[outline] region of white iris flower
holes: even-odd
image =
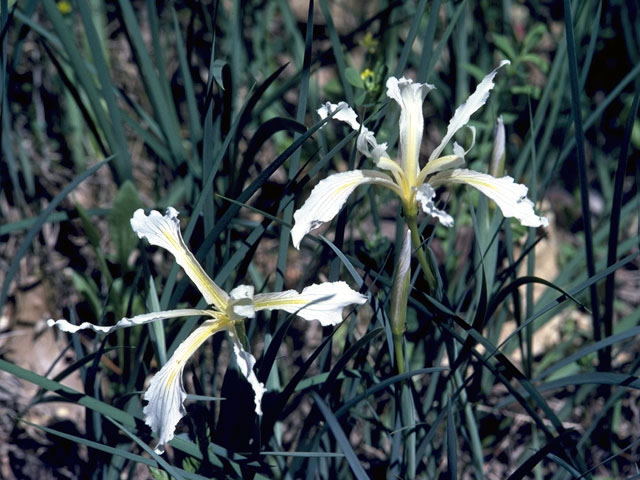
[[[416,216],[418,202],[425,213],[434,217],[445,226],[453,226],[453,218],[445,212],[435,207],[435,189],[445,184],[466,184],[476,188],[496,203],[505,217],[514,217],[527,227],[548,226],[548,219],[535,215],[532,202],[527,198],[527,186],[515,183],[513,177],[496,178],[490,175],[458,167],[463,165],[466,152],[458,143],[453,142],[453,154],[440,156],[456,132],[468,123],[471,115],[484,105],[494,84],[493,80],[498,70],[510,62],[504,61],[481,81],[466,102],[456,109],[441,142],[430,155],[425,166],[420,169],[419,158],[424,126],[423,103],[427,93],[435,87],[429,84],[414,83],[411,79],[390,77],[386,83],[387,95],[398,103],[401,109],[399,124],[400,142],[398,161],[392,160],[387,153],[387,143],[378,144],[372,132],[358,122],[356,112],[344,102],[337,104],[327,103],[317,111],[323,119],[333,113],[333,118],[344,122],[359,132],[356,144],[358,151],[372,160],[378,168],[389,173],[373,170],[356,170],[333,174],[318,183],[303,206],[294,213],[294,226],[291,232],[293,244],[298,249],[303,237],[310,231],[335,217],[356,187],[365,184],[376,184],[390,189],[401,198],[406,215]],[[470,128],[475,141],[475,128]]]
[[[255,412],[261,416],[261,399],[265,391],[264,385],[258,381],[253,369],[256,360],[252,354],[245,351],[235,328],[247,318],[254,318],[256,311],[277,309],[296,314],[307,320],[317,320],[324,326],[337,324],[342,321],[342,309],[348,305],[365,303],[366,297],[354,291],[344,282],[325,283],[308,286],[299,293],[293,290],[276,293],[255,294],[252,286],[240,285],[227,294],[209,277],[187,247],[181,235],[177,211],[170,207],[164,216],[159,211],[153,211],[147,216],[142,209],[136,211],[131,220],[131,226],[140,238],[146,238],[150,244],[162,247],[170,252],[199,290],[209,306],[205,309],[181,309],[143,314],[130,318],[124,318],[111,327],[99,326],[86,322],[76,326],[65,320],[48,320],[48,326],[56,326],[63,331],[73,333],[83,329],[89,329],[106,335],[117,329],[139,325],[167,318],[201,316],[208,318],[181,343],[167,362],[153,377],[143,398],[149,402],[143,409],[146,423],[158,436],[157,453],[163,453],[165,444],[173,438],[176,425],[186,413],[183,403],[187,395],[183,387],[182,372],[189,358],[210,336],[220,331],[227,331],[232,339],[234,356],[239,369],[249,382],[255,394]]]

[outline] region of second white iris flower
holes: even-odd
[[[344,102],[337,104],[327,103],[317,111],[323,119],[333,113],[333,118],[345,122],[359,133],[356,144],[358,151],[372,160],[379,169],[388,171],[391,175],[375,170],[355,170],[333,174],[318,183],[303,206],[294,213],[294,226],[291,232],[293,244],[298,249],[303,237],[313,229],[334,218],[357,186],[365,184],[381,185],[395,192],[402,200],[405,214],[416,216],[418,201],[425,213],[436,218],[445,226],[453,226],[453,218],[445,212],[435,207],[435,189],[446,184],[467,184],[477,189],[496,203],[505,217],[514,217],[527,227],[548,226],[548,220],[535,214],[532,203],[527,197],[527,186],[515,183],[513,177],[496,178],[490,175],[458,167],[464,164],[465,150],[454,141],[452,155],[440,156],[457,131],[468,123],[471,115],[484,105],[494,84],[493,80],[498,70],[510,62],[504,61],[481,81],[466,102],[456,109],[441,142],[430,155],[425,166],[420,170],[419,156],[424,124],[423,103],[427,93],[435,87],[426,83],[416,83],[409,79],[390,77],[386,83],[387,95],[398,103],[401,109],[399,124],[400,144],[398,162],[388,156],[386,143],[378,144],[372,132],[358,122],[356,112]],[[475,140],[475,128],[470,128]]]
[[[318,320],[323,326],[339,324],[342,320],[342,311],[345,306],[365,303],[366,297],[354,291],[344,282],[325,283],[308,286],[300,292],[293,290],[276,293],[255,294],[252,286],[240,285],[227,294],[208,276],[186,245],[181,234],[177,211],[170,207],[164,216],[159,212],[153,211],[147,216],[141,208],[135,212],[131,220],[131,226],[140,238],[146,238],[150,244],[164,248],[170,252],[199,290],[208,305],[205,309],[181,309],[149,313],[123,319],[111,327],[99,326],[86,322],[76,326],[65,320],[49,320],[48,324],[67,332],[74,333],[83,329],[90,329],[98,333],[107,334],[115,330],[169,318],[197,316],[209,317],[181,343],[166,364],[154,375],[144,396],[148,403],[144,408],[145,421],[158,436],[157,452],[162,453],[165,444],[173,438],[177,423],[186,414],[183,403],[187,395],[183,386],[182,373],[189,358],[210,336],[220,331],[228,331],[233,343],[233,350],[238,368],[247,379],[254,391],[256,413],[261,415],[261,399],[265,391],[264,385],[258,381],[253,369],[256,361],[253,355],[245,350],[236,331],[237,325],[246,319],[255,317],[255,311],[277,309],[296,314],[307,320]]]

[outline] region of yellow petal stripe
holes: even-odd
[[[158,436],[158,444],[156,448],[156,453],[163,453],[165,444],[173,438],[176,426],[179,421],[186,413],[183,403],[186,398],[186,393],[183,386],[182,373],[187,361],[193,354],[210,336],[219,331],[231,328],[230,322],[226,319],[207,320],[189,335],[179,346],[170,359],[152,379],[148,388],[143,397],[149,402],[144,408],[145,422]]]
[[[225,311],[229,296],[208,276],[184,242],[180,230],[177,211],[170,206],[163,217],[158,211],[153,211],[147,216],[142,209],[136,211],[131,220],[131,226],[140,238],[146,238],[150,244],[164,248],[174,255],[176,261],[194,283],[208,303],[214,305],[221,311]]]

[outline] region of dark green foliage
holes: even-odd
[[[155,441],[143,419],[141,394],[151,377],[199,322],[198,318],[178,319],[99,337],[68,336],[71,361],[57,376],[39,375],[0,357],[0,370],[36,385],[40,391],[14,420],[88,449],[91,467],[79,455],[71,469],[90,478],[118,479],[145,464],[153,478],[579,478],[634,478],[640,430],[634,421],[640,386],[638,272],[639,167],[640,13],[633,2],[462,1],[346,2],[323,0],[303,4],[281,0],[234,2],[69,2],[70,10],[55,0],[12,2],[0,0],[1,122],[0,208],[14,216],[0,222],[1,266],[0,312],[11,311],[21,263],[36,253],[44,266],[36,272],[57,300],[55,316],[101,324],[159,309],[206,307],[171,257],[140,242],[128,223],[136,208],[179,209],[184,239],[212,278],[227,291],[240,284],[253,284],[258,292],[302,287],[328,280],[344,280],[369,298],[368,305],[348,314],[340,326],[323,329],[291,315],[263,312],[246,323],[247,336],[258,362],[254,371],[267,388],[261,419],[254,415],[249,385],[229,364],[230,343],[220,334],[204,345],[186,369],[187,411],[167,454],[159,457],[150,447]],[[300,253],[291,247],[292,216],[320,179],[337,170],[375,167],[355,150],[356,133],[315,113],[325,101],[346,101],[358,111],[359,120],[397,152],[398,108],[385,94],[389,74],[435,84],[425,103],[425,133],[421,162],[440,140],[453,113],[485,74],[506,57],[512,64],[501,71],[488,104],[470,119],[478,137],[466,160],[473,170],[488,172],[496,119],[502,113],[507,131],[505,173],[529,186],[529,196],[552,220],[550,229],[528,229],[503,217],[492,202],[460,187],[438,201],[456,220],[450,230],[426,218],[420,226],[439,287],[432,295],[414,257],[404,342],[395,352],[389,319],[390,293],[404,223],[396,198],[375,187],[357,190],[327,234],[306,236]],[[34,405],[57,400],[83,406],[87,420],[72,432],[22,418]],[[60,383],[79,372],[84,393]],[[62,255],[68,272],[51,272],[46,265]],[[407,371],[397,372],[397,351],[403,352]],[[555,334],[551,347],[540,343],[550,329]],[[467,147],[471,137],[460,132],[456,140]],[[49,243],[51,225],[61,232]]]

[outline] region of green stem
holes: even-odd
[[[235,323],[235,332],[239,340],[243,347],[243,348],[248,349],[248,340],[246,334],[244,319],[243,321]]]
[[[406,220],[409,228],[411,232],[412,244],[414,248],[423,272],[424,277],[427,282],[429,289],[429,293],[435,292],[436,286],[436,280],[422,247],[422,243],[417,224],[417,217],[414,215],[407,215]]]
[[[396,361],[397,369],[399,374],[405,373],[405,366],[403,350],[403,332],[399,333],[393,332],[394,346]]]

